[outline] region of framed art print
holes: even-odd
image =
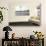
[[[15,4],[14,17],[13,16],[14,19],[8,23],[10,24],[8,25],[15,26],[40,26],[41,18],[41,5],[42,5],[40,0],[34,0],[36,1],[32,0],[18,0],[20,1],[16,0],[17,3]]]

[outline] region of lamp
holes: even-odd
[[[6,31],[5,34],[5,39],[9,39],[9,32],[8,31],[12,31],[12,29],[8,26],[7,26],[3,28],[3,31]]]

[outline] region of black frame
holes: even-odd
[[[38,23],[30,22],[9,22],[9,25],[12,26],[40,26],[40,22],[38,25]]]

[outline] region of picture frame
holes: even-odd
[[[16,5],[15,12],[15,19],[14,20],[16,21],[13,21],[9,22],[9,25],[12,26],[40,26],[41,24],[41,3],[36,3],[35,1],[35,5],[33,4],[32,6],[32,3],[30,7],[29,3],[27,3],[28,5],[26,5],[26,2],[24,6],[22,5]],[[29,5],[29,7],[27,6]],[[22,3],[21,2],[21,4],[22,4]]]

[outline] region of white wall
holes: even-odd
[[[42,5],[42,9],[41,22],[41,26],[36,26],[38,27],[32,26],[15,26],[17,27],[13,26],[15,27],[11,26],[11,27],[13,31],[9,33],[12,34],[14,31],[17,37],[23,37],[21,36],[26,37],[28,37],[32,34],[34,33],[32,32],[33,30],[36,31],[36,30],[39,31],[43,32],[43,33],[45,36],[46,37],[46,12],[45,14],[46,10],[46,0],[41,0]],[[0,42],[0,46],[2,46],[1,43],[2,40],[1,39],[4,38],[4,32],[2,31],[4,26],[8,25],[8,23],[12,18],[10,17],[14,16],[12,8],[13,10],[15,6],[15,3],[18,3],[14,0],[7,0],[3,1],[5,0],[0,0],[0,6],[3,6],[8,8],[10,10],[6,11],[8,10],[2,10],[3,12],[4,19],[2,23],[0,23]],[[46,46],[46,38],[45,39],[45,46]],[[35,0],[31,0],[33,1]],[[18,0],[18,1],[19,1],[20,0]],[[27,0],[27,2],[28,2],[28,1]],[[14,19],[13,18],[13,20],[14,20]]]

